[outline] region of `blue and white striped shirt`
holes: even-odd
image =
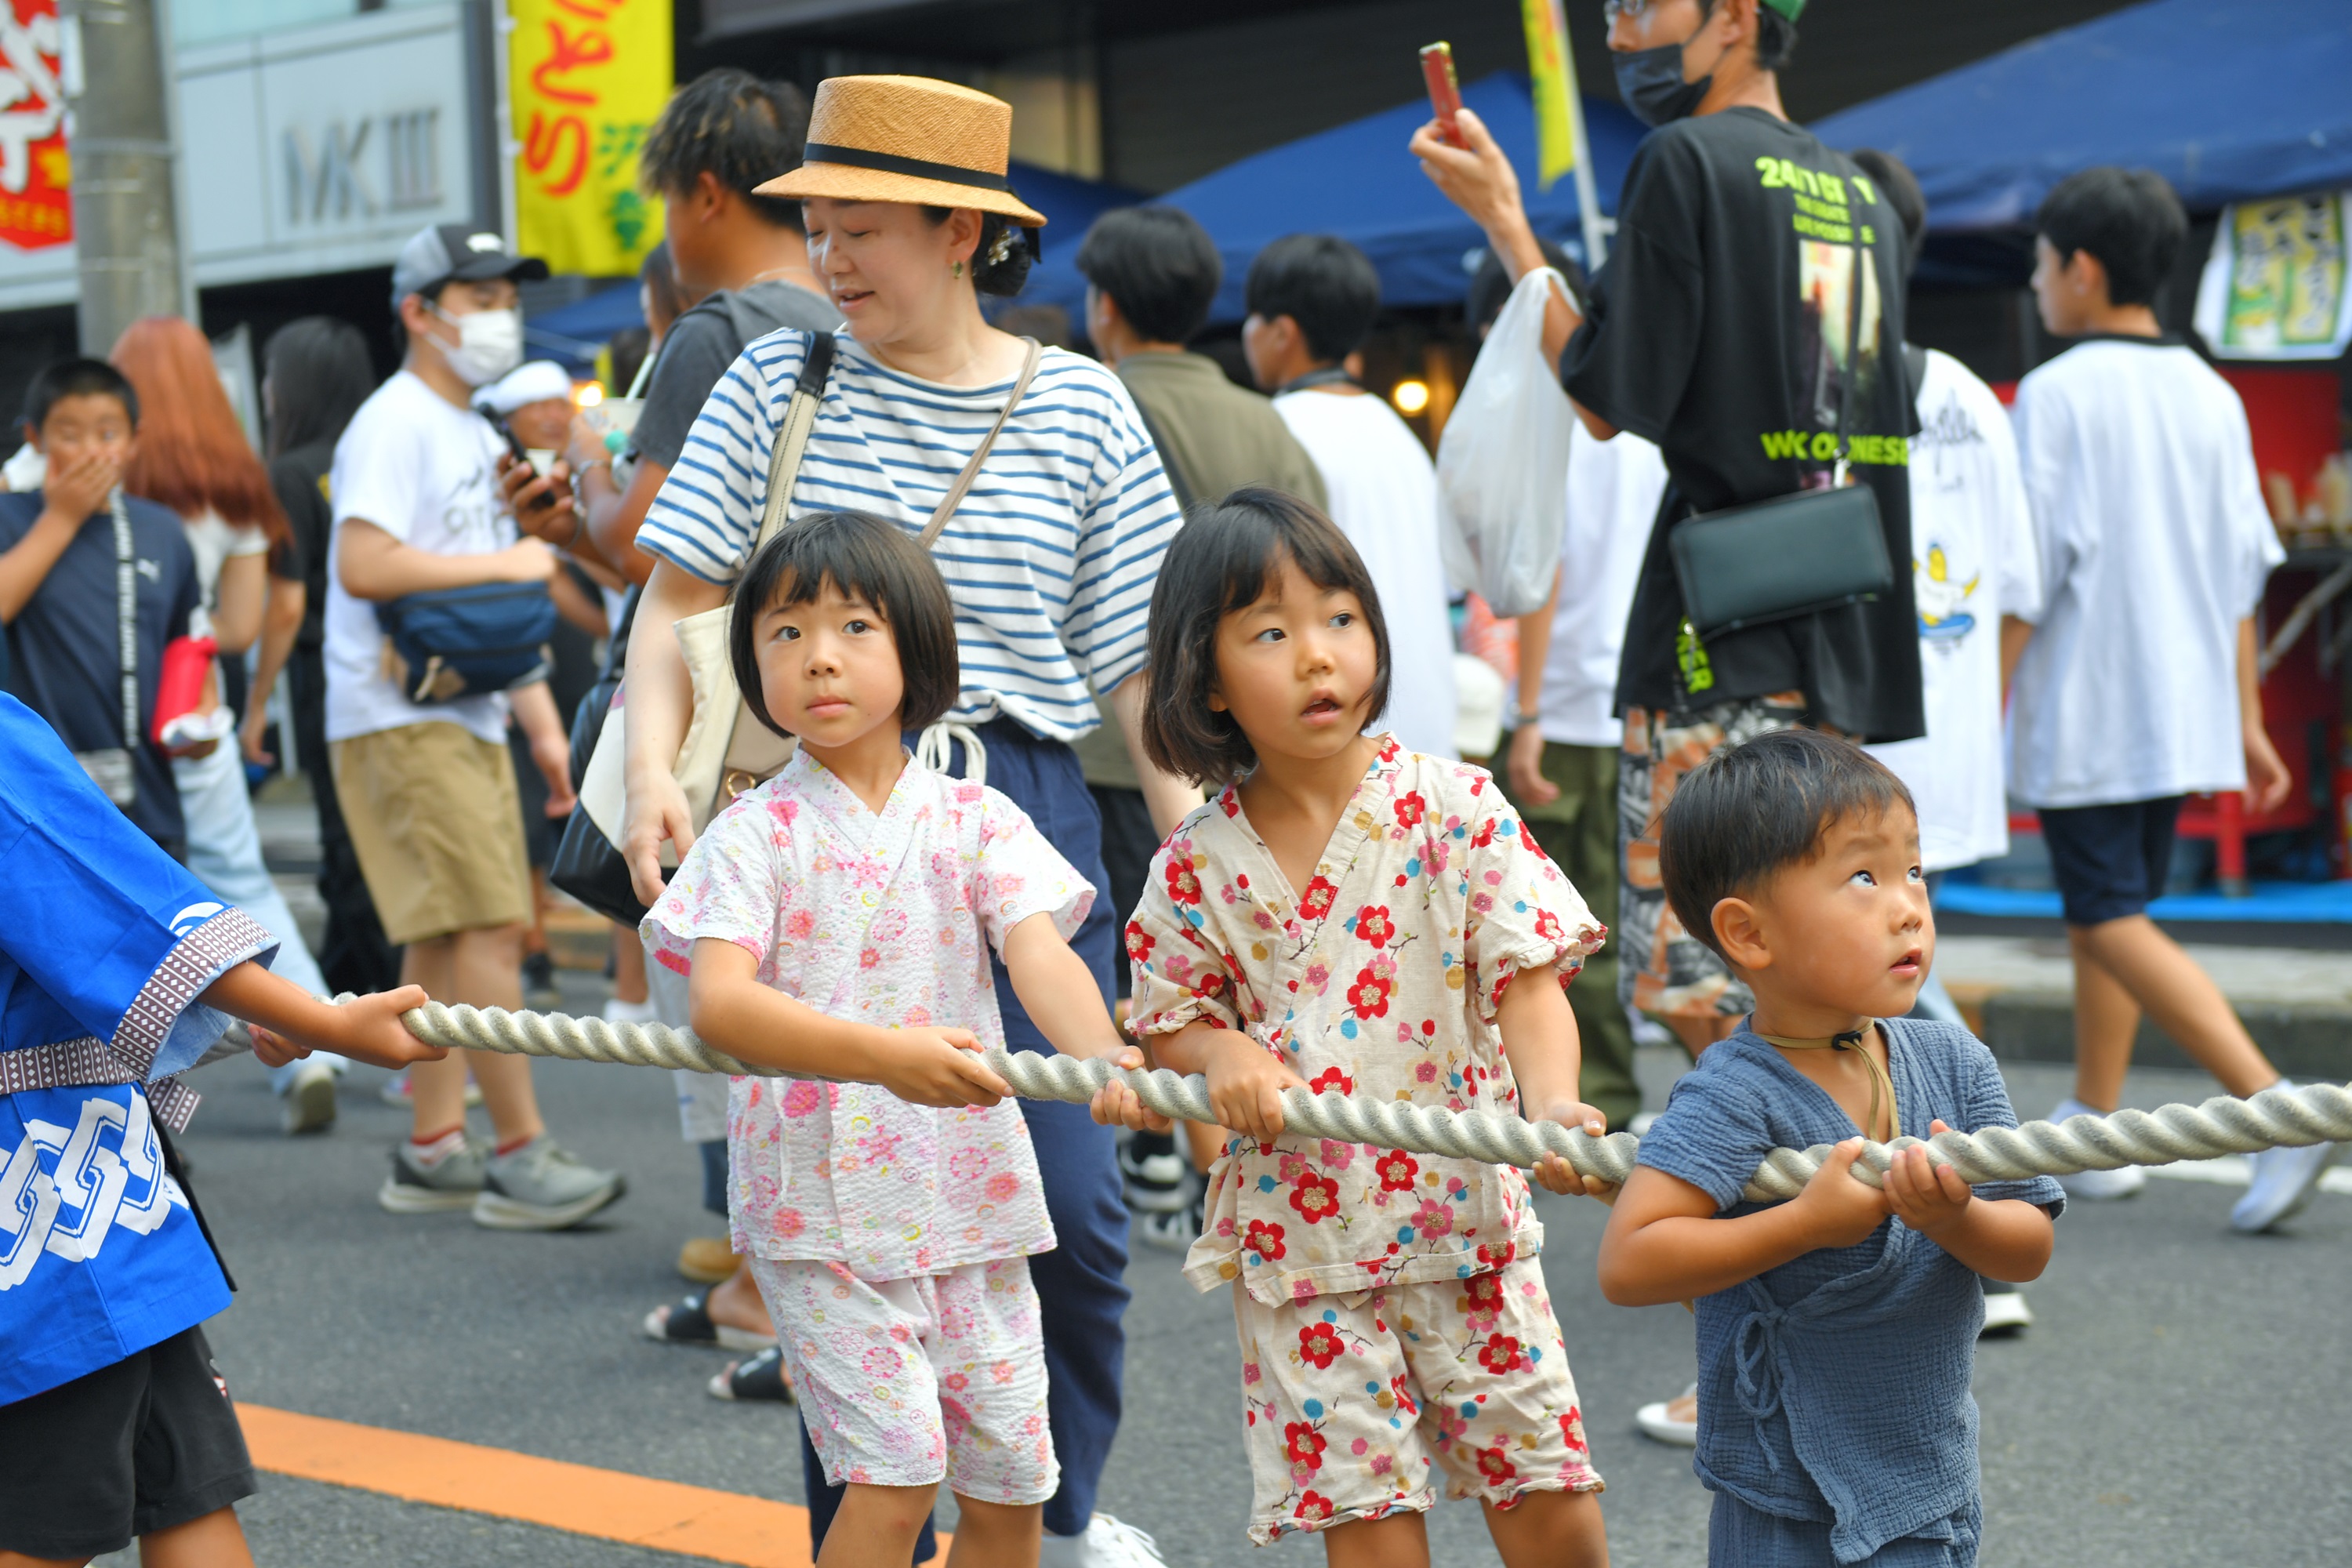
[[[1074,742],[1098,723],[1089,688],[1107,694],[1146,664],[1146,613],[1161,559],[1182,519],[1157,452],[1123,384],[1095,361],[1051,348],[933,552],[955,604],[962,690],[950,717],[972,724],[1003,714],[1042,737]],[[824,400],[792,492],[790,515],[852,509],[890,519],[919,534],[1002,408],[1012,381],[974,388],[939,385],[884,367],[845,331],[840,332]],[[758,530],[773,441],[812,338],[789,329],[751,342],[715,386],[636,538],[638,546],[709,582],[730,583],[745,568]]]

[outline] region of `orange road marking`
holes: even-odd
[[[811,1568],[807,1510],[801,1506],[436,1437],[240,1403],[237,1410],[255,1465],[272,1472],[749,1568]]]

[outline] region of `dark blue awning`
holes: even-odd
[[[1193,215],[1212,235],[1224,261],[1225,280],[1211,320],[1232,323],[1244,316],[1243,284],[1249,263],[1267,243],[1290,233],[1336,234],[1363,248],[1381,274],[1384,304],[1397,306],[1459,305],[1468,282],[1464,258],[1483,246],[1481,232],[1423,175],[1406,146],[1412,132],[1430,117],[1426,100],[1419,100],[1249,157],[1158,198]],[[1562,176],[1548,193],[1536,190],[1536,132],[1527,78],[1498,72],[1465,88],[1463,100],[1489,125],[1518,172],[1535,230],[1580,254],[1579,209],[1573,178]],[[1625,171],[1644,130],[1617,104],[1587,99],[1585,108],[1600,206],[1613,214]],[[1022,297],[1081,309],[1085,284],[1067,265],[1076,245],[1066,242],[1034,277]]]
[[[2346,0],[2156,0],[2063,30],[1831,116],[1811,127],[1827,144],[1845,150],[1872,145],[1896,155],[1917,174],[1930,205],[1930,228],[1946,233],[2026,225],[2054,184],[2083,168],[2106,164],[2152,168],[2168,178],[2191,210],[2211,210],[2241,199],[2352,185],[2352,5]]]

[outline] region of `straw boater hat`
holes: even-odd
[[[1012,106],[996,98],[948,81],[908,76],[854,76],[825,79],[816,90],[802,167],[757,186],[762,195],[919,204],[1001,214],[1031,229],[1048,221],[1012,194],[1007,176]]]

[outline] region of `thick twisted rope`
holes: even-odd
[[[2153,1164],[2352,1139],[2352,1090],[2330,1084],[2269,1089],[2245,1100],[2219,1095],[2196,1107],[2183,1104],[1967,1132],[1952,1130],[1923,1142],[1936,1164],[1951,1166],[1969,1184]],[[1625,1132],[1597,1139],[1579,1130],[1480,1110],[1454,1111],[1293,1089],[1285,1093],[1286,1130],[1307,1136],[1528,1168],[1546,1153],[1562,1154],[1579,1173],[1621,1184],[1633,1171],[1638,1140]],[[811,1077],[732,1058],[704,1045],[688,1029],[431,1003],[403,1016],[411,1032],[429,1045],[773,1079]],[[1164,1116],[1214,1124],[1204,1079],[1160,1069],[1119,1068],[1106,1061],[999,1049],[984,1053],[989,1065],[1023,1097],[1086,1104],[1113,1075],[1124,1078],[1144,1105]],[[1831,1146],[1772,1151],[1744,1191],[1748,1200],[1761,1202],[1793,1198],[1818,1170]],[[1895,1153],[1924,1142],[1907,1135],[1890,1143],[1866,1142],[1853,1173],[1877,1187]]]

